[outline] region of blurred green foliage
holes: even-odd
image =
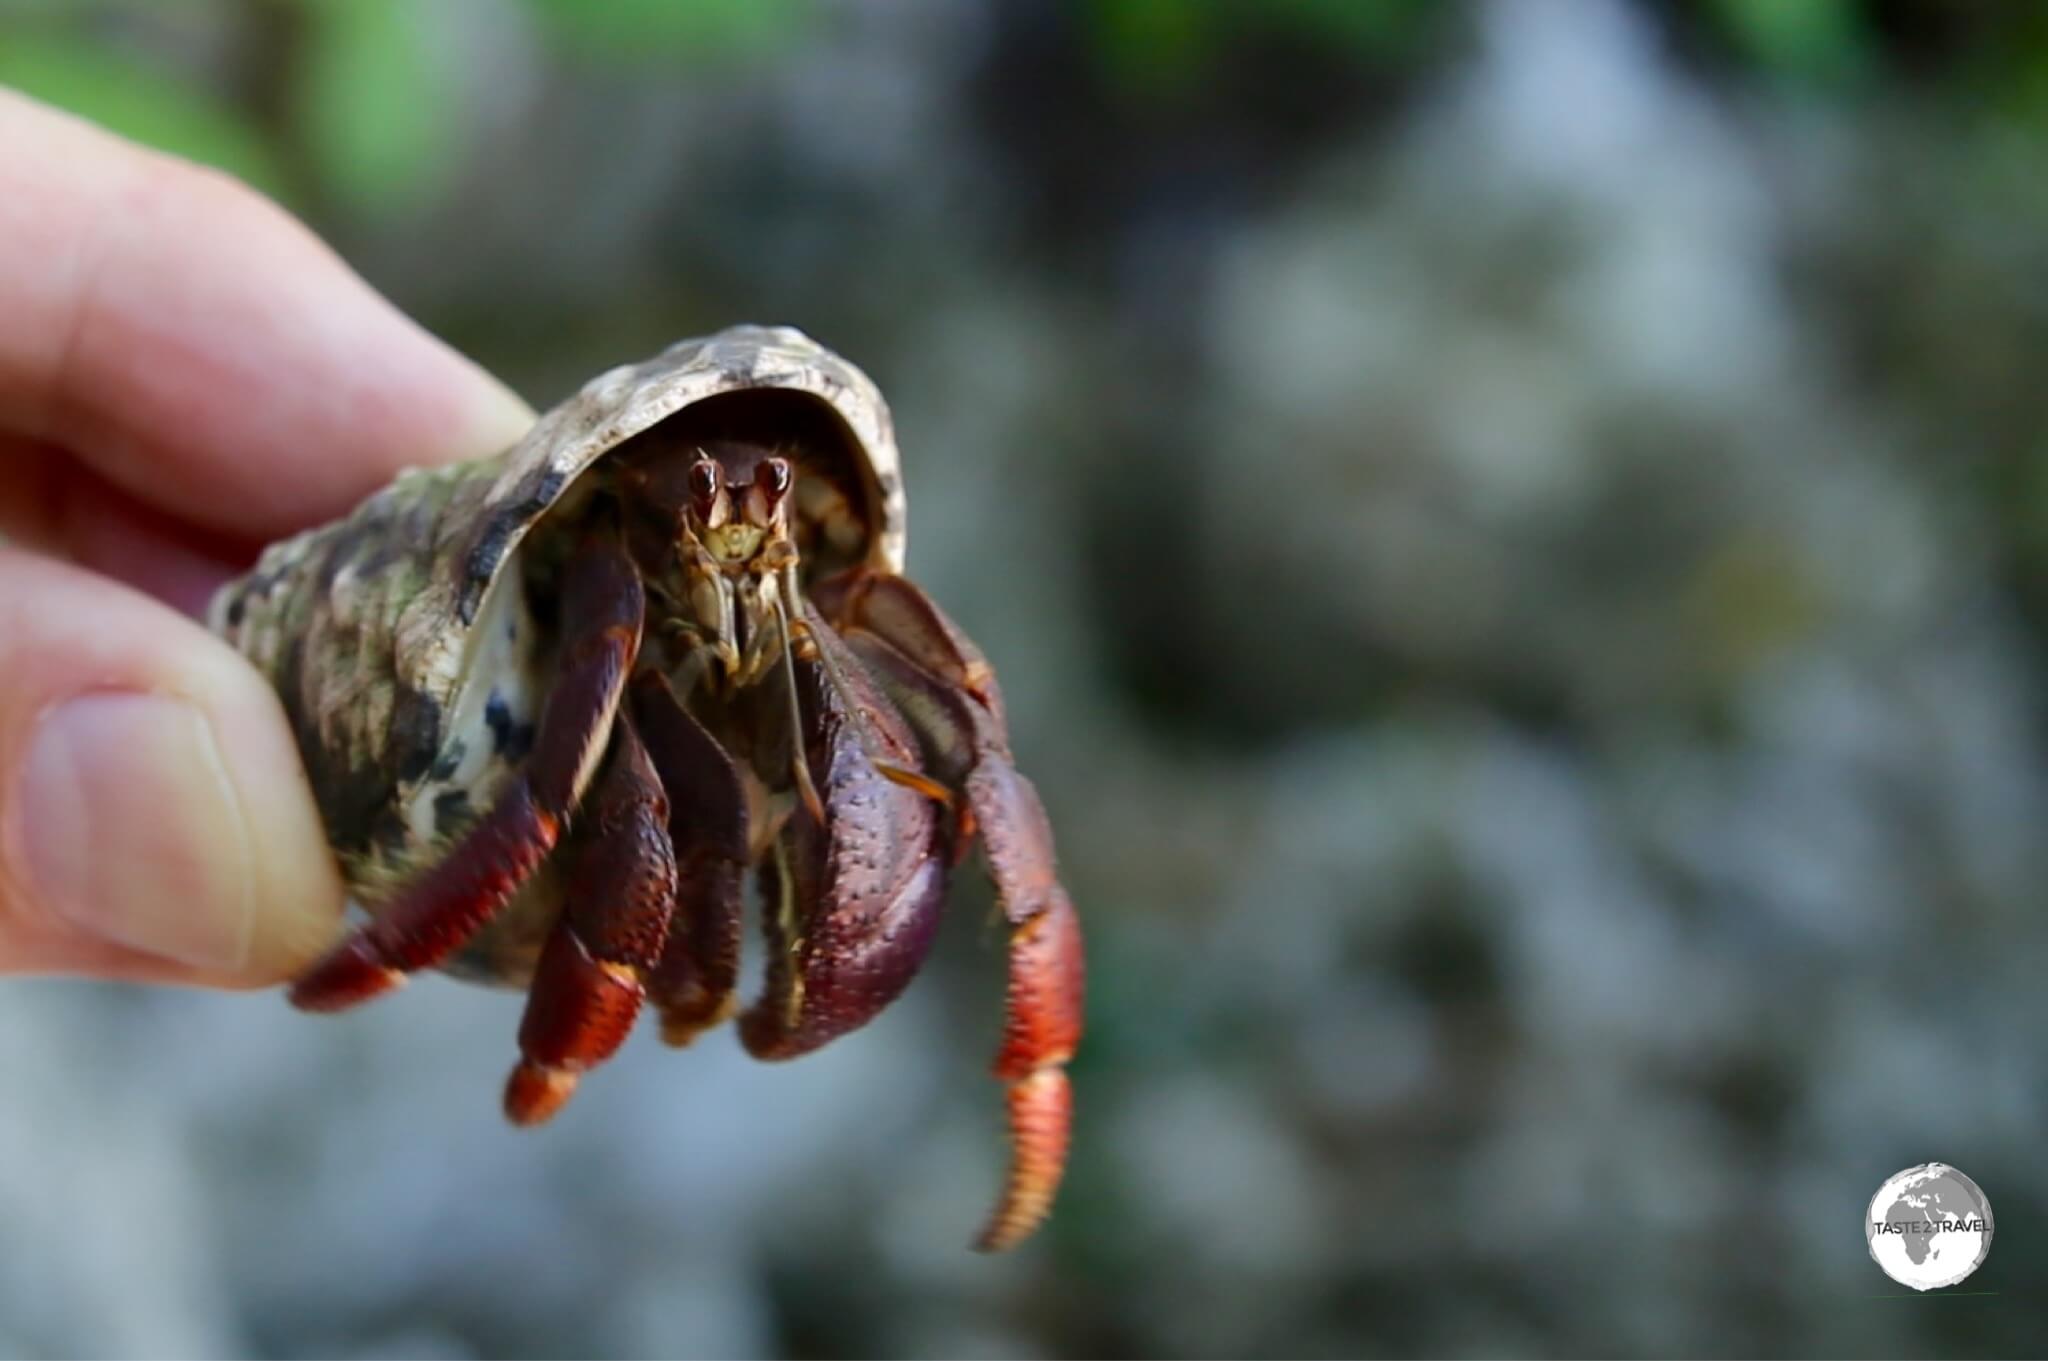
[[[558,43],[587,57],[625,63],[722,60],[774,51],[798,37],[817,12],[812,0],[694,0],[690,3],[656,0],[522,0]]]
[[[75,112],[124,136],[227,171],[268,192],[277,193],[283,188],[278,156],[267,135],[232,105],[197,84],[100,48],[83,35],[38,23],[0,32],[0,82],[52,105]]]
[[[1856,0],[1712,0],[1713,15],[1743,55],[1767,71],[1809,80],[1836,81],[1861,73],[1868,60],[1868,18]]]
[[[453,151],[456,104],[448,87],[448,76],[427,44],[423,8],[406,0],[303,0],[309,19],[291,108],[311,164],[331,193],[372,213],[412,204]]]
[[[1186,0],[1084,0],[1081,12],[1090,44],[1113,80],[1140,93],[1175,93],[1202,79],[1217,63],[1228,59],[1234,41],[1248,34],[1286,34],[1306,43],[1332,44],[1358,58],[1380,60],[1410,55],[1430,21],[1443,10],[1431,0],[1216,0],[1212,3],[1190,3]]]
[[[437,41],[435,5],[398,0],[0,0],[0,82],[146,144],[227,171],[298,208],[315,196],[365,217],[378,218],[419,204],[461,151],[459,80],[464,78],[465,55]],[[514,0],[536,36],[553,50],[611,64],[704,62],[773,51],[794,40],[816,11],[810,0]],[[281,79],[221,80],[218,65],[188,59],[211,36],[235,30],[253,16],[282,41]],[[275,90],[274,108],[248,93],[249,86]]]
[[[385,218],[423,203],[460,160],[464,147],[462,83],[475,75],[440,6],[415,0],[0,0],[0,81],[130,137],[233,173],[300,209],[312,200],[362,218]],[[1909,70],[1925,88],[1970,107],[2027,118],[2048,107],[2048,5],[1951,5],[1942,0],[1639,0],[1691,41],[1693,54],[1759,78],[1833,92],[1900,89],[1887,78]],[[1418,0],[1070,0],[1058,14],[1112,86],[1136,97],[1183,101],[1224,77],[1246,41],[1266,40],[1382,73],[1426,63],[1456,6]],[[816,0],[501,0],[506,10],[545,51],[585,66],[686,71],[772,55],[808,39],[832,12]]]

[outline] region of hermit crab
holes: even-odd
[[[423,968],[527,992],[504,1110],[519,1126],[546,1122],[650,1009],[674,1045],[736,1015],[739,1041],[758,1059],[792,1059],[865,1024],[903,992],[928,955],[954,871],[978,841],[1009,929],[1007,1015],[995,1073],[1006,1086],[1013,1159],[1007,1186],[977,1245],[1001,1251],[1028,1236],[1049,1211],[1065,1161],[1072,1098],[1065,1069],[1083,1030],[1081,926],[1058,875],[1048,818],[1032,783],[1014,767],[997,678],[975,645],[905,576],[906,500],[889,409],[867,374],[792,327],[736,326],[597,376],[497,458],[403,474],[342,519],[275,544],[212,601],[210,625],[271,679],[293,727],[332,845],[364,920],[292,983],[290,1001],[309,1012],[337,1011],[380,995]],[[761,995],[743,1008],[736,996],[746,884],[753,879],[768,949]]]

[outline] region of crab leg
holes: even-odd
[[[996,678],[978,650],[922,592],[901,577],[866,573],[820,595],[847,627],[847,640],[922,738],[932,772],[965,794],[966,809],[954,832],[961,839],[978,831],[1010,933],[1006,1025],[993,1072],[1006,1086],[1014,1158],[1005,1193],[977,1242],[983,1250],[1001,1251],[1023,1241],[1047,1215],[1061,1179],[1069,1143],[1072,1097],[1065,1068],[1082,1034],[1085,986],[1082,937],[1077,914],[1057,875],[1056,851],[1048,819],[1034,787],[1014,766]]]
[[[648,982],[651,998],[661,1013],[663,1039],[680,1047],[732,1014],[738,972],[745,868],[749,858],[747,794],[732,759],[678,700],[666,676],[645,670],[634,681],[630,701],[654,765],[668,794],[669,828],[677,869],[676,910],[666,946]]]
[[[928,955],[942,913],[949,872],[934,806],[926,796],[885,776],[875,759],[917,769],[916,739],[868,678],[860,664],[820,620],[812,631],[819,645],[837,651],[840,668],[849,678],[848,694],[827,682],[820,658],[794,662],[805,729],[793,736],[812,768],[827,816],[822,824],[798,803],[763,869],[763,925],[770,945],[764,993],[740,1018],[741,1043],[758,1059],[795,1058],[867,1023],[902,992]]]
[[[1006,1084],[1014,1158],[1003,1199],[981,1233],[978,1246],[987,1251],[1002,1251],[1027,1238],[1049,1212],[1064,1170],[1070,1136],[1072,1095],[1065,1067],[1079,1042],[1083,1019],[1084,967],[1079,918],[1055,873],[1049,824],[1032,785],[1005,762],[983,765],[969,781],[969,796],[1005,915],[1011,927],[1006,1025],[994,1074]]]
[[[522,1058],[508,1080],[504,1098],[505,1114],[517,1125],[533,1125],[549,1119],[572,1095],[582,1073],[610,1058],[626,1040],[644,999],[644,980],[662,955],[676,899],[677,869],[667,829],[670,805],[630,717],[622,713],[616,723],[611,754],[592,796],[591,818],[582,831],[576,887],[542,950],[520,1031]]]
[[[296,980],[289,995],[293,1005],[308,1011],[335,1011],[363,1002],[402,983],[406,974],[439,964],[469,939],[504,906],[552,850],[602,756],[623,686],[639,645],[644,599],[639,573],[620,545],[605,537],[592,537],[579,549],[566,574],[561,610],[565,633],[555,685],[546,701],[528,762],[489,809],[446,854],[400,891],[372,922],[338,945]]]

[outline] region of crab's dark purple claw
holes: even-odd
[[[302,973],[289,990],[292,1004],[307,1011],[335,1011],[363,1002],[402,983],[407,974],[441,964],[503,909],[551,851],[605,752],[610,728],[641,638],[644,593],[638,571],[622,547],[608,537],[594,536],[580,548],[565,576],[562,610],[566,631],[557,677],[543,709],[531,755],[494,803],[450,851],[408,884],[364,926]]]
[[[669,799],[669,828],[677,865],[676,910],[666,947],[650,979],[650,997],[661,1014],[663,1040],[679,1047],[726,1019],[734,1009],[740,951],[745,873],[750,857],[747,794],[731,756],[679,702],[667,678],[650,670],[635,678],[629,701]]]
[[[661,783],[628,715],[618,717],[609,756],[577,829],[577,890],[570,894],[544,945],[530,990],[519,1036],[522,1057],[508,1080],[504,1100],[506,1115],[517,1125],[534,1125],[549,1119],[567,1102],[585,1072],[610,1058],[625,1041],[641,1008],[648,978],[662,956],[676,899],[677,871],[669,836],[669,803]]]
[[[1078,916],[1059,878],[1052,830],[1034,786],[1016,768],[1010,752],[1002,701],[992,670],[975,647],[928,597],[901,576],[863,572],[820,591],[819,606],[839,621],[850,647],[921,738],[927,771],[966,795],[955,838],[978,832],[1010,931],[1007,1020],[994,1072],[1006,1086],[1014,1156],[1005,1194],[977,1240],[983,1251],[1004,1251],[1030,1235],[1049,1212],[1063,1174],[1071,1128],[1072,1094],[1065,1068],[1079,1043],[1084,1023],[1084,951]]]
[[[805,752],[827,813],[822,825],[798,804],[763,870],[764,928],[770,945],[764,993],[740,1019],[740,1036],[749,1052],[761,1059],[791,1059],[864,1025],[900,995],[927,957],[942,914],[949,870],[935,808],[928,796],[883,774],[876,761],[916,771],[919,759],[914,737],[837,638],[820,623],[813,631],[819,646],[835,651],[845,689],[829,682],[822,659],[796,663]]]

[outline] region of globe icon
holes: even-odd
[[[1871,1201],[1865,1225],[1871,1256],[1890,1279],[1921,1292],[1956,1285],[1976,1271],[1988,1255],[1994,1231],[1989,1201],[1974,1181],[1950,1165],[1932,1162],[1904,1169],[1886,1180]]]

